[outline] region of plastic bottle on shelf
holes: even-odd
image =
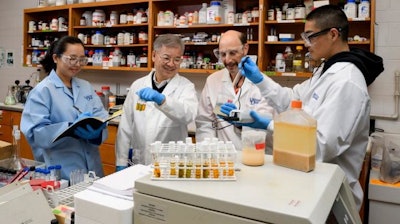
[[[370,16],[370,4],[368,0],[361,0],[361,2],[358,6],[358,18],[363,18],[363,19],[371,17]]]
[[[287,110],[274,117],[273,162],[278,165],[306,172],[312,171],[315,167],[316,144],[317,140],[316,132],[317,128],[317,121],[303,110],[302,109],[302,102],[298,100],[293,100],[291,103],[291,109]],[[290,139],[290,141],[286,140]]]
[[[347,17],[347,18],[351,19],[353,18],[357,18],[357,6],[355,2],[355,0],[348,0],[344,7],[344,11]]]
[[[109,97],[113,95],[113,94],[110,90],[110,86],[103,86],[102,87],[101,86],[102,92],[104,96],[105,101],[104,99],[105,110],[106,109],[110,108],[108,107],[109,105]]]
[[[118,47],[117,46],[114,50],[113,55],[113,59],[112,63],[114,67],[117,67],[121,65],[121,63],[122,53]]]
[[[303,72],[303,58],[302,54],[303,46],[299,45],[300,46],[296,46],[296,53],[294,54],[293,61],[293,71],[296,72]]]
[[[207,22],[207,3],[202,3],[202,7],[199,11],[199,24],[206,24]]]
[[[275,60],[276,61],[275,66],[275,71],[280,72],[285,72],[285,61],[282,53],[277,53]]]
[[[207,24],[219,24],[223,23],[224,14],[224,10],[221,5],[221,2],[219,1],[211,1],[210,5],[211,6],[207,8]]]
[[[313,72],[313,68],[314,68],[312,61],[311,55],[310,52],[308,52],[305,54],[304,61],[304,71],[307,72]]]

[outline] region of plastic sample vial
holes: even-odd
[[[282,53],[277,53],[275,60],[276,62],[275,67],[275,71],[280,72],[284,72],[285,70],[285,61]]]

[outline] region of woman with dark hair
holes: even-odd
[[[84,172],[95,171],[97,176],[103,176],[103,171],[98,147],[107,137],[107,130],[104,125],[96,130],[89,125],[74,132],[74,137],[65,137],[55,142],[52,140],[70,125],[86,116],[91,116],[103,118],[107,118],[108,114],[99,98],[92,87],[89,82],[75,77],[81,70],[82,66],[87,65],[87,59],[84,53],[84,46],[80,39],[70,36],[64,36],[50,46],[45,57],[41,62],[44,69],[49,75],[43,80],[30,92],[22,114],[21,125],[21,129],[32,148],[35,160],[45,162],[46,166],[54,165],[58,164],[62,166],[61,177],[68,180],[71,172],[76,170],[80,170]]]

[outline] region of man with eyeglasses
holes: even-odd
[[[349,29],[348,19],[340,7],[332,5],[326,5],[315,9],[307,15],[305,25],[305,32],[301,35],[313,59],[322,63],[319,67],[315,68],[313,76],[309,79],[291,88],[282,87],[271,79],[262,75],[257,66],[249,60],[244,61],[241,70],[245,76],[257,85],[265,99],[280,113],[289,109],[291,100],[298,99],[303,102],[303,109],[317,120],[317,161],[332,163],[338,164],[346,174],[349,183],[358,209],[360,209],[363,198],[363,192],[358,179],[362,166],[368,141],[370,116],[370,100],[367,88],[383,70],[382,58],[370,52],[358,49],[349,48],[347,41]],[[254,118],[255,122],[242,125],[257,126],[263,129],[273,130],[273,120],[265,117],[260,117],[255,111],[249,114]],[[222,105],[220,109],[229,112],[232,105]]]
[[[174,34],[165,34],[157,37],[153,45],[152,59],[154,63],[154,68],[148,75],[133,82],[123,106],[124,111],[120,121],[116,143],[116,161],[117,171],[123,169],[127,166],[130,148],[136,150],[140,156],[139,163],[147,165],[151,163],[150,148],[150,144],[156,141],[160,141],[164,143],[171,141],[184,141],[188,134],[188,130],[187,125],[193,121],[196,115],[198,101],[194,84],[186,78],[178,74],[184,51],[184,45],[179,36]]]
[[[241,133],[241,126],[231,124],[219,118],[215,112],[219,105],[228,101],[234,103],[239,109],[244,110],[252,109],[264,114],[269,114],[272,118],[273,110],[267,103],[256,86],[243,76],[239,74],[238,65],[242,58],[248,54],[249,48],[245,34],[234,30],[230,30],[223,33],[220,40],[218,49],[214,50],[215,55],[226,67],[210,75],[207,79],[201,94],[199,105],[198,114],[196,118],[196,141],[202,141],[206,138],[212,138],[216,137],[220,140],[225,141],[232,141],[237,150],[242,150]],[[270,148],[272,144],[272,139],[270,135],[267,135],[267,148]],[[267,153],[271,152],[269,149]]]

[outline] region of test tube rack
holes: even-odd
[[[46,189],[42,189],[43,192],[45,196],[48,201],[50,207],[54,208],[58,206],[59,205],[66,205],[72,207],[74,206],[74,194],[75,194],[84,190],[85,190],[92,185],[95,180],[99,179],[100,178],[95,175],[94,171],[89,171],[87,175],[85,173],[83,181],[80,182],[63,189],[57,190],[50,186],[46,187]]]
[[[195,144],[186,142],[179,141],[166,143],[156,142],[151,144],[152,166],[152,180],[176,180],[180,181],[191,180],[198,180],[219,181],[236,180],[235,163],[236,165],[237,152],[232,142],[212,141],[207,141],[199,142]]]

